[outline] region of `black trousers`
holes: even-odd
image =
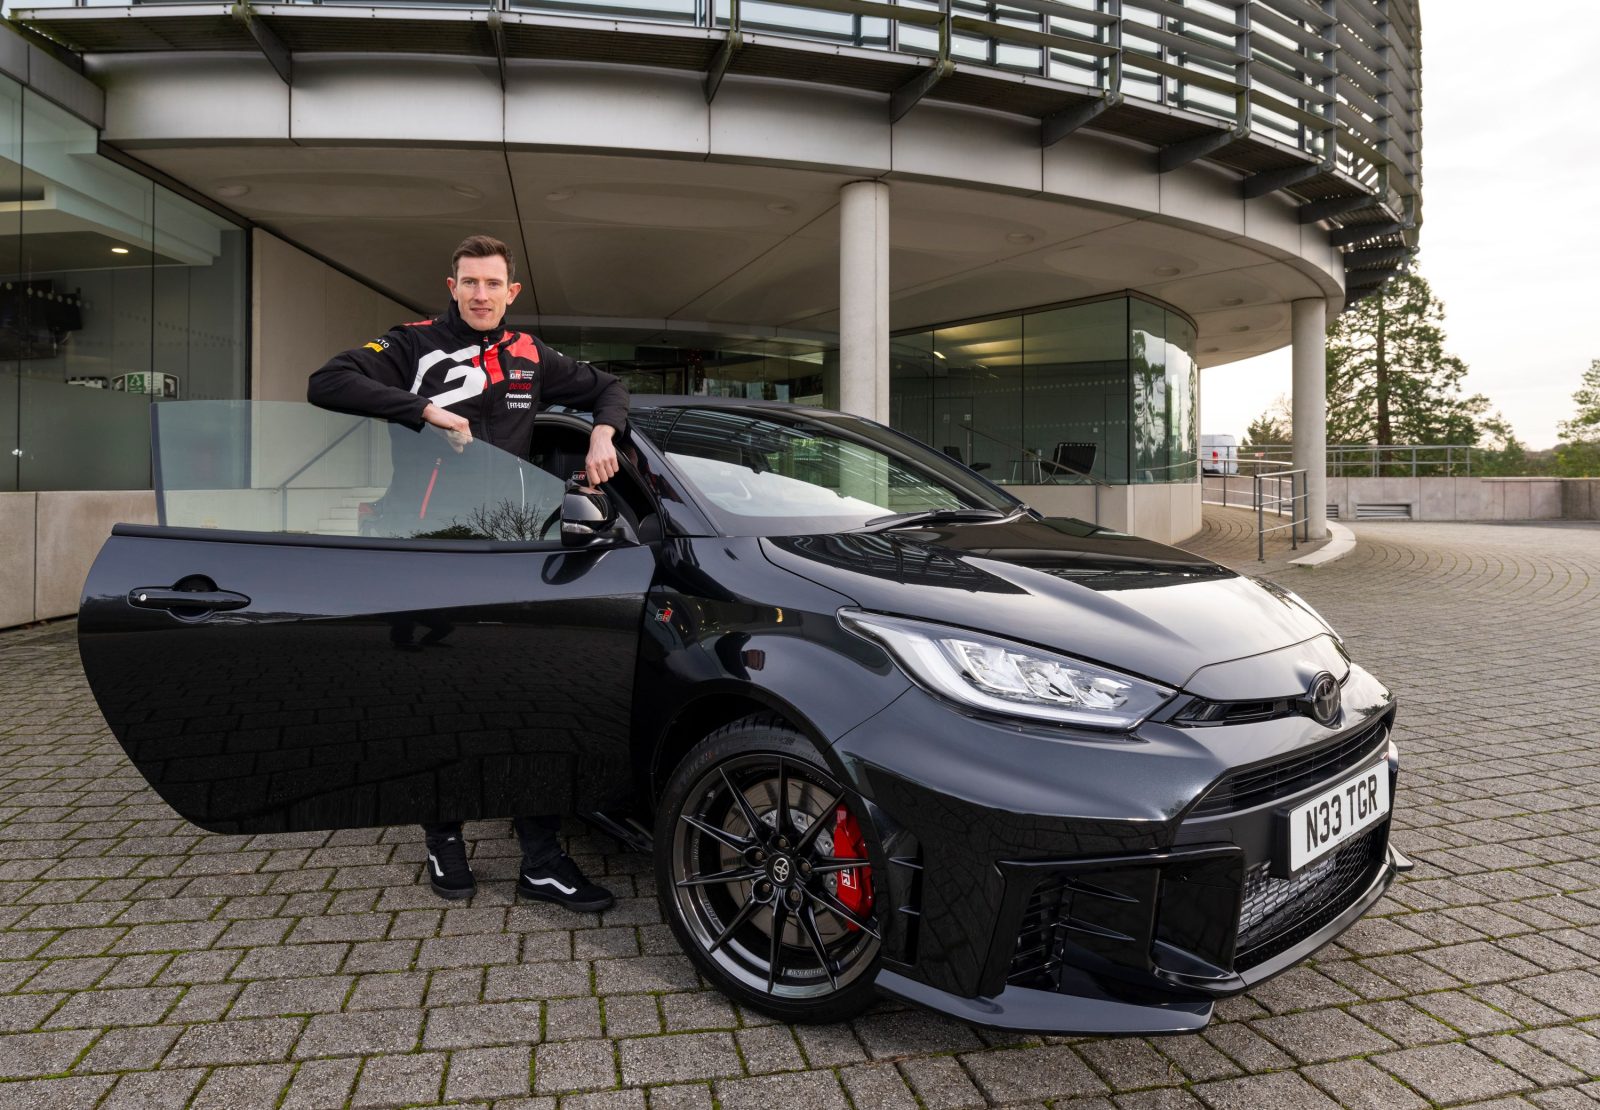
[[[521,844],[524,866],[538,867],[549,862],[561,854],[558,836],[560,825],[560,815],[517,816],[513,821],[513,827]],[[421,826],[428,841],[462,835],[462,823],[458,821]]]

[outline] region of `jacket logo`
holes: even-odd
[[[363,345],[365,349],[369,349],[380,353],[390,347],[387,339],[380,338],[380,339],[369,342]]]

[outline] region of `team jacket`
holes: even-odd
[[[542,406],[562,404],[594,412],[595,421],[624,430],[629,396],[617,377],[562,354],[529,334],[501,328],[481,333],[464,322],[453,300],[446,313],[430,320],[398,326],[364,346],[337,355],[310,376],[307,400],[321,407],[355,415],[385,418],[418,430],[423,426],[422,412],[430,401],[469,420],[473,436],[526,460],[530,455],[535,414]]]

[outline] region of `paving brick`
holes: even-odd
[[[1437,1102],[1460,1102],[1472,1099],[1483,1099],[1529,1089],[1533,1084],[1503,1065],[1463,1043],[1456,1043],[1401,1051],[1373,1057],[1372,1062],[1394,1074],[1424,1096]]]
[[[169,1062],[180,1065],[209,1065],[262,1063],[287,1059],[290,1048],[300,1034],[302,1021],[291,1018],[228,1021],[223,1023],[191,1026],[181,1036],[169,1057]]]
[[[1107,1087],[1068,1045],[1042,1047],[964,1055],[963,1061],[980,1089],[994,1102],[1001,1103],[1101,1094]]]
[[[1348,1110],[1424,1110],[1428,1103],[1365,1060],[1348,1060],[1341,1062],[1317,1065],[1303,1069],[1302,1074]]]
[[[99,1031],[79,1030],[17,1034],[0,1036],[0,1075],[13,1079],[52,1075],[66,1071],[95,1038]]]
[[[77,1077],[6,1082],[0,1085],[0,1110],[77,1110],[94,1105],[116,1081],[116,1076],[81,1076]]]
[[[293,1066],[286,1064],[268,1064],[216,1068],[206,1077],[188,1110],[274,1110],[293,1073]]]
[[[849,1110],[849,1105],[835,1077],[830,1072],[812,1072],[798,1074],[776,1075],[747,1079],[718,1081],[714,1086],[719,1104],[725,1110],[767,1110],[779,1106],[796,1110]],[[944,1104],[928,1103],[929,1110],[936,1110]]]
[[[925,1110],[965,1110],[988,1105],[986,1100],[956,1058],[945,1056],[906,1060],[900,1068]]]
[[[151,1024],[160,1021],[184,992],[181,987],[161,987],[86,991],[79,993],[53,1014],[46,1024],[50,1028],[95,1027]]]
[[[1338,1105],[1305,1079],[1291,1072],[1280,1072],[1217,1081],[1196,1086],[1194,1092],[1211,1110],[1259,1110],[1265,1106],[1275,1110],[1338,1110]]]
[[[541,1020],[541,1005],[536,1002],[509,1002],[433,1009],[429,1011],[426,1030],[423,1036],[424,1047],[432,1049],[464,1048],[511,1044],[531,1044],[540,1040]]]
[[[444,1095],[447,1101],[498,1098],[530,1094],[530,1049],[523,1047],[460,1050],[451,1054]]]
[[[104,1033],[76,1066],[75,1071],[85,1073],[131,1071],[155,1067],[184,1031],[180,1028],[169,1026],[114,1029]]]
[[[125,1074],[119,1078],[110,1093],[100,1105],[105,1110],[163,1110],[167,1108],[184,1106],[205,1076],[205,1070],[198,1068],[179,1069],[175,1068],[161,1071]]]
[[[534,1052],[534,1090],[539,1093],[555,1093],[610,1088],[618,1084],[614,1045],[610,1041],[598,1040],[541,1045]]]
[[[280,1110],[325,1110],[344,1107],[356,1080],[361,1063],[358,1058],[318,1059],[305,1061],[298,1066]]]
[[[325,1056],[411,1052],[416,1046],[422,1022],[422,1013],[398,1010],[319,1015],[312,1018],[295,1050],[295,1058],[302,1059]]]
[[[377,1056],[366,1060],[350,1106],[354,1108],[428,1104],[436,1102],[439,1097],[447,1057],[441,1053],[412,1054]]]
[[[633,1086],[740,1075],[744,1073],[731,1035],[724,1033],[692,1033],[622,1040],[619,1049],[623,1085]]]

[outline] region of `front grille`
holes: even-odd
[[[1234,967],[1242,971],[1281,953],[1315,932],[1349,906],[1364,889],[1387,841],[1384,824],[1347,843],[1288,880],[1271,877],[1268,863],[1259,863],[1246,870]]]
[[[1380,720],[1367,728],[1317,748],[1293,753],[1285,758],[1232,772],[1213,785],[1191,811],[1191,816],[1209,816],[1247,809],[1297,793],[1358,765],[1382,749],[1387,742],[1388,725],[1386,720]]]

